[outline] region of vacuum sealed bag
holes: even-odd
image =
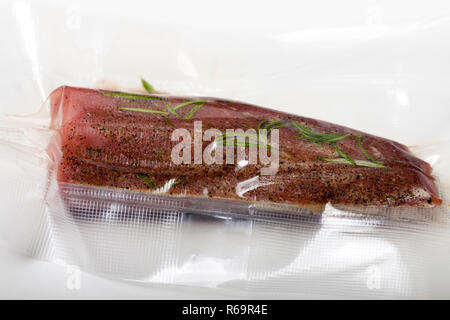
[[[140,94],[63,86],[53,91],[38,115],[19,117],[3,116],[3,144],[22,152],[26,162],[34,159],[47,170],[46,177],[40,181],[43,195],[39,220],[30,236],[31,254],[40,258],[77,265],[90,271],[133,281],[210,286],[252,290],[279,290],[322,293],[321,286],[326,285],[340,294],[354,294],[354,290],[369,291],[374,288],[386,294],[408,294],[409,281],[398,283],[406,271],[399,261],[382,261],[389,250],[407,250],[412,244],[410,237],[416,240],[429,233],[437,237],[438,231],[448,226],[447,203],[429,164],[415,156],[404,146],[396,142],[333,124],[241,103],[218,99],[177,97],[163,94]],[[361,287],[345,289],[340,283],[352,280]],[[28,185],[16,191],[25,194],[33,191]],[[388,246],[390,236],[396,244]],[[374,252],[366,251],[368,243]]]
[[[325,0],[297,11],[261,4],[258,10],[268,16],[248,26],[248,14],[253,14],[254,6],[224,6],[230,13],[192,19],[191,6],[175,12],[170,4],[150,17],[140,2],[129,0],[121,10],[90,2],[34,2],[26,0],[0,4],[6,18],[0,22],[8,49],[0,52],[4,65],[1,87],[0,118],[0,242],[39,259],[80,267],[84,271],[107,277],[152,285],[157,284],[208,287],[213,291],[247,292],[252,296],[278,297],[297,296],[412,298],[450,297],[450,236],[448,192],[450,184],[450,146],[449,115],[450,55],[448,9],[424,1],[406,2],[393,12],[391,3],[348,2],[354,10],[322,10],[331,6]],[[146,81],[136,90],[136,79],[141,75],[162,92],[156,92]],[[229,16],[237,17],[230,27]]]

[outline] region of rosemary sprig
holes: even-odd
[[[163,97],[130,93],[121,92],[117,91],[110,91],[106,92],[101,92],[102,95],[117,98],[122,98],[130,100],[161,100],[168,111],[158,110],[138,108],[132,108],[124,107],[120,108],[120,110],[159,114],[166,115],[171,114],[179,119],[183,119],[176,111],[176,110],[189,105],[194,105],[186,115],[183,120],[190,120],[194,115],[206,102],[202,100],[194,100],[186,101],[175,106],[174,107],[170,106],[168,102]],[[141,83],[143,87],[147,92],[151,94],[157,92],[145,79],[141,77]]]
[[[183,119],[188,120],[202,107],[205,102],[206,101],[200,100],[193,100],[184,102],[177,105],[172,108],[167,102],[164,98],[162,100],[166,107],[169,112],[170,113],[174,115],[178,118],[182,118],[176,112],[177,109],[184,107],[188,105],[194,104],[194,106],[188,113],[185,117],[186,118]],[[149,93],[155,93],[156,91],[145,79],[141,77],[141,83],[145,90]]]
[[[218,143],[223,143],[225,140],[225,145],[228,145],[228,139],[236,137],[242,137],[252,139],[256,142],[258,141],[258,137],[255,135],[244,133],[235,132],[233,133],[224,133],[215,137],[215,142]],[[233,141],[237,142],[237,140],[235,140]]]
[[[168,104],[166,100],[162,99],[164,100],[162,100],[168,111],[168,112],[172,114],[178,118],[181,119],[181,116]]]
[[[126,107],[120,107],[119,110],[130,111],[140,112],[145,113],[160,114],[167,115],[168,113],[164,111],[151,109],[140,108]]]
[[[322,160],[322,161],[338,163],[345,164],[360,166],[378,168],[386,168],[387,166],[380,162],[375,160],[376,161],[355,160],[353,159],[341,150],[337,145],[333,144],[333,146],[338,153],[341,157],[342,158],[326,158],[318,156],[318,159]]]
[[[273,148],[275,147],[269,144],[267,139],[269,134],[270,134],[271,130],[280,128],[286,126],[285,121],[278,121],[270,122],[267,120],[263,120],[258,123],[256,130],[257,134],[243,133],[237,132],[229,133],[225,133],[216,137],[215,141],[223,145],[229,145],[229,139],[233,138],[233,146],[239,146],[248,147],[253,146],[258,147]],[[236,140],[234,138],[236,137],[241,137],[248,138],[249,142],[246,138],[244,141]],[[250,126],[245,125],[246,127],[251,128]]]
[[[171,184],[170,188],[172,188],[179,184],[183,182],[184,180],[185,179],[181,178],[179,179],[178,179]]]
[[[266,120],[262,120],[262,121],[258,123],[257,128],[257,132],[261,132],[260,131],[263,125],[267,122],[269,121]]]
[[[340,149],[336,144],[333,144],[333,146],[340,156],[344,159],[349,163],[353,165],[357,165],[356,164],[355,160],[354,160]]]
[[[234,140],[233,141],[231,145],[228,141],[223,145],[227,146],[231,146],[230,145],[234,146],[247,147],[257,147],[271,149],[272,147],[271,145],[263,143],[254,143],[246,141],[242,141]]]
[[[270,123],[266,126],[263,128],[266,129],[269,134],[271,130],[280,128],[286,126],[284,122],[285,121],[276,121],[271,123]]]
[[[137,173],[136,176],[142,180],[148,185],[152,188],[155,188],[155,185],[154,184],[147,175],[141,173]]]
[[[332,145],[337,152],[341,158],[326,158],[319,156],[317,158],[323,161],[358,166],[380,168],[387,168],[384,164],[376,160],[362,147],[361,136],[358,137],[358,144],[363,153],[370,161],[360,160],[354,160],[339,148],[336,143],[348,137],[350,134],[338,134],[334,133],[330,134],[325,134],[314,132],[297,122],[293,120],[292,123],[295,127],[303,136],[295,136],[303,140],[312,142],[316,145],[323,143],[327,143]]]
[[[144,89],[149,93],[155,93],[156,91],[150,83],[148,83],[145,79],[141,77],[141,83]]]
[[[257,135],[246,133],[235,132],[231,133],[224,133],[218,136],[216,136],[215,142],[219,144],[219,145],[223,145],[228,146],[229,144],[229,140],[227,139],[233,138],[233,145],[236,146],[250,147],[251,146],[260,147],[273,148],[266,140],[262,142],[260,142]],[[240,137],[249,138],[250,142],[246,139],[243,141],[238,140],[234,139],[234,137]]]
[[[272,122],[265,126],[264,128],[266,131],[266,136],[268,136],[270,134],[272,130],[287,126],[284,121],[274,121],[276,122]]]
[[[358,144],[364,155],[370,160],[374,163],[378,164],[384,167],[386,167],[382,162],[378,161],[375,159],[363,148],[362,143],[362,136],[358,136],[357,141],[358,139]]]
[[[156,188],[154,184],[147,175],[141,173],[137,173],[136,176],[142,180],[149,186],[153,189],[155,189]],[[184,180],[185,179],[181,178],[179,179],[178,179],[171,184],[169,189],[174,187],[179,184],[183,182]]]
[[[309,141],[315,144],[326,143],[335,143],[339,141],[344,139],[350,135],[346,134],[339,134],[335,133],[327,134],[314,132],[292,119],[292,123],[299,132],[301,133],[302,137],[298,136],[296,136],[303,140]]]
[[[160,114],[165,115],[172,114],[177,117],[177,118],[182,119],[182,118],[176,111],[178,108],[192,104],[195,104],[193,108],[187,114],[184,119],[187,120],[191,119],[194,114],[202,107],[205,102],[201,100],[191,101],[185,102],[174,107],[172,107],[168,104],[166,100],[162,99],[161,99],[165,106],[167,110],[167,113],[166,111],[142,108],[124,107],[118,108],[121,110],[127,111],[131,111],[147,113]],[[165,116],[165,121],[168,122],[167,119]]]
[[[303,137],[304,136],[295,136],[295,137],[300,139],[301,140],[310,142],[317,146],[319,146],[319,143],[318,143],[314,141],[312,141]]]
[[[283,127],[287,126],[286,125],[284,121],[279,121],[269,122],[266,120],[264,120],[260,122],[257,127],[257,133],[264,132],[263,130],[265,130],[265,135],[267,136],[270,134],[271,130],[276,129]]]
[[[369,161],[361,160],[354,160],[353,159],[354,163],[349,162],[347,159],[343,158],[326,158],[319,156],[318,155],[318,159],[326,162],[330,162],[342,164],[346,164],[360,166],[378,168],[383,168],[387,167],[381,164],[375,163]]]
[[[258,135],[264,142],[268,148],[272,148],[272,147],[268,142],[268,138],[270,134],[273,129],[277,129],[283,127],[287,126],[286,125],[284,121],[278,121],[270,122],[267,120],[262,120],[262,121],[258,123],[256,131],[257,131]]]
[[[101,92],[102,95],[105,96],[116,98],[122,98],[135,101],[138,100],[161,100],[161,97],[146,95],[130,93],[121,92],[117,91],[110,91],[106,92]]]
[[[174,127],[174,126],[168,119],[168,117],[164,116],[163,117],[163,118],[165,122],[168,126]]]
[[[205,102],[203,101],[196,101],[196,105],[194,105],[185,117],[185,120],[190,120],[195,113],[202,107]]]

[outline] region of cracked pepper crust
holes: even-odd
[[[204,196],[206,189],[210,197],[228,199],[315,206],[327,203],[350,205],[393,207],[404,206],[435,207],[441,204],[430,165],[411,154],[407,147],[397,142],[326,122],[298,116],[238,102],[209,98],[197,98],[206,102],[189,120],[183,119],[191,108],[181,108],[177,110],[181,118],[168,114],[166,118],[159,114],[128,111],[120,108],[164,109],[162,98],[171,106],[190,100],[189,98],[164,95],[145,95],[158,98],[151,100],[108,96],[108,91],[63,86],[55,90],[50,97],[52,120],[51,127],[59,132],[57,140],[60,152],[50,154],[57,162],[57,180],[63,182],[121,188],[151,192],[155,188],[163,186],[171,179],[179,180],[166,193],[173,195]],[[279,128],[280,158],[278,173],[273,176],[259,176],[261,165],[248,165],[243,167],[227,164],[202,165],[190,164],[175,165],[171,160],[171,150],[179,141],[171,141],[171,134],[175,128],[185,128],[193,135],[193,122],[202,120],[203,131],[209,128],[215,128],[223,132],[227,129],[256,128],[261,121],[296,121],[314,132],[348,134],[349,136],[337,143],[340,149],[353,159],[367,160],[358,144],[357,137],[361,136],[366,151],[387,167],[375,168],[323,161],[317,157],[336,158],[340,156],[330,144],[317,145],[298,138],[299,132],[292,127]],[[253,186],[242,191],[242,185],[258,177]],[[151,179],[152,187],[138,176],[143,175]],[[203,141],[203,149],[211,142]]]

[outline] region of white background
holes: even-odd
[[[448,124],[450,117],[450,2],[444,1],[399,0],[395,1],[356,0],[332,1],[179,1],[4,1],[0,2],[0,62],[0,112],[23,114],[35,112],[52,89],[63,84],[135,90],[139,88],[138,78],[142,75],[158,89],[176,94],[207,95],[236,99],[345,125],[399,141],[408,145],[422,146],[416,150],[432,163],[446,189],[450,182],[448,169],[450,128]],[[80,290],[68,290],[66,267],[34,260],[16,253],[6,238],[0,251],[0,298],[213,298],[248,297],[246,293],[234,293],[204,288],[150,288],[113,281],[83,273]],[[15,214],[14,207],[5,205],[1,216],[4,220]],[[8,185],[2,184],[3,202],[8,198]],[[8,166],[2,162],[3,177],[8,175]],[[284,296],[274,292],[271,297]],[[14,233],[14,226],[7,231]],[[8,156],[1,154],[2,161]]]

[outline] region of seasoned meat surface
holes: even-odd
[[[299,205],[314,205],[327,203],[368,206],[410,206],[433,207],[441,204],[429,164],[412,155],[406,146],[396,142],[330,123],[294,115],[243,103],[212,98],[184,97],[165,95],[141,95],[64,86],[55,90],[50,97],[52,128],[58,132],[59,153],[52,152],[57,164],[57,179],[61,182],[120,188],[151,192],[164,192],[171,195],[200,196],[247,201],[259,201]],[[172,132],[178,128],[184,128],[194,138],[194,123],[201,121],[202,131],[213,128],[225,133],[227,129],[265,129],[268,142],[258,142],[257,147],[279,151],[279,162],[276,175],[262,175],[260,170],[268,164],[237,162],[237,146],[229,143],[223,149],[235,148],[234,163],[220,163],[210,164],[194,162],[194,146],[190,163],[175,164],[171,159],[172,150],[181,140],[172,141]],[[278,129],[279,143],[272,147],[270,137]],[[212,141],[201,141],[203,151]]]

